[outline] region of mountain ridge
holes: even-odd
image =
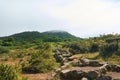
[[[35,31],[27,31],[19,33],[14,34],[6,37],[2,37],[2,39],[8,38],[11,37],[18,41],[26,41],[41,40],[47,42],[52,42],[63,41],[67,40],[66,41],[71,40],[75,39],[73,40],[77,39],[77,37],[71,34],[66,31],[58,30],[52,30],[50,31],[41,32]]]

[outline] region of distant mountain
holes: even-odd
[[[40,33],[41,32],[33,31],[28,31],[20,33],[14,34],[10,36],[6,37],[3,37],[2,39],[11,37],[15,39],[17,41],[32,41],[39,40],[47,42],[51,42],[64,41],[69,41],[77,39],[79,39],[75,36],[74,36],[71,34],[65,31],[54,30],[52,31],[48,31]]]
[[[53,31],[47,31],[42,33],[45,34],[49,36],[62,38],[76,38],[76,37],[69,33],[65,31],[55,30],[51,30]]]
[[[40,33],[36,31],[31,31],[33,32],[28,31],[26,32],[25,32],[14,34],[8,37],[12,37],[16,39],[17,40],[28,40],[26,41],[31,40],[32,40],[40,37]]]
[[[65,33],[67,31],[59,30],[52,30],[44,32],[45,33]]]

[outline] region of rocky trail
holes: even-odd
[[[100,62],[96,60],[91,60],[84,58],[77,59],[73,57],[71,53],[67,51],[60,49],[56,49],[55,52],[55,57],[57,61],[61,64],[60,68],[56,69],[56,71],[52,73],[50,77],[48,77],[48,80],[54,80],[55,77],[59,75],[59,79],[57,80],[120,80],[120,65],[113,64],[109,64],[105,62]],[[70,68],[67,68],[68,65],[74,65]]]

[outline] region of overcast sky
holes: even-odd
[[[82,37],[96,36],[100,34],[116,33],[120,33],[120,0],[0,0],[0,36],[5,36],[25,31],[37,31],[41,32],[51,30],[62,30],[67,31],[77,36]]]

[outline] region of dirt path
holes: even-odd
[[[112,76],[110,77],[117,79],[115,78],[119,78],[120,80],[120,73],[114,72],[108,72],[107,75]]]
[[[28,80],[46,80],[50,74],[48,73],[44,74],[22,74],[22,75],[24,78],[28,78]]]

